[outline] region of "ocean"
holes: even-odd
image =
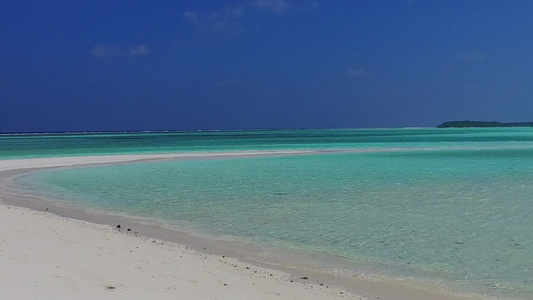
[[[59,202],[155,220],[207,238],[230,240],[260,245],[279,260],[283,253],[300,253],[306,260],[294,263],[297,268],[316,268],[346,275],[420,282],[454,293],[471,293],[503,298],[533,299],[533,128],[459,128],[445,129],[417,128],[411,129],[384,129],[200,132],[105,133],[0,135],[0,158],[5,159],[61,156],[265,150],[338,150],[328,154],[201,160],[160,161],[37,171],[20,176],[16,181],[21,187]]]

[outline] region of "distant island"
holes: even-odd
[[[448,128],[469,127],[533,127],[533,122],[512,122],[482,121],[449,121],[441,124],[436,127],[439,128]]]

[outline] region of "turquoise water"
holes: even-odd
[[[320,253],[320,258],[329,257],[337,264],[330,266],[351,274],[365,273],[440,282],[457,291],[486,293],[498,296],[516,296],[527,300],[533,297],[533,128],[507,129],[424,129],[303,131],[208,133],[190,133],[195,137],[192,148],[196,151],[216,150],[353,148],[391,150],[387,152],[379,152],[215,160],[170,161],[34,172],[19,179],[21,185],[60,200],[73,201],[81,205],[134,215],[153,218],[213,236],[225,236],[270,246]],[[142,140],[180,138],[185,133],[164,133],[162,137],[152,134],[131,140],[133,135],[127,138],[132,145],[126,152],[131,153],[148,151],[156,146],[143,144]],[[86,140],[83,151],[99,148]],[[98,135],[72,138],[100,141]],[[164,148],[169,150],[183,141],[168,142]],[[25,151],[24,156],[40,156],[34,148],[34,154]],[[112,144],[124,141],[113,141],[117,135],[107,136]],[[7,157],[17,157],[14,149]],[[179,151],[189,151],[183,144]]]
[[[227,151],[293,149],[341,149],[397,147],[500,147],[504,144],[510,147],[517,145],[521,147],[528,146],[533,147],[533,135],[530,128],[509,128],[477,129],[466,128],[462,129],[397,129],[329,130],[304,130],[205,132],[114,133],[56,134],[26,134],[0,135],[0,159],[93,155],[159,153],[202,151]]]

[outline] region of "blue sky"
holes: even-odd
[[[533,121],[533,1],[450,0],[446,1],[399,0],[395,1],[254,0],[232,1],[50,1],[2,1],[0,8],[0,132],[94,130],[164,130],[286,128],[348,128],[434,126],[448,120]]]

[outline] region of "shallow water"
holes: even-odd
[[[254,145],[233,146],[232,150],[260,149],[263,144],[287,147],[292,144],[294,149],[311,148],[352,148],[392,150],[388,152],[379,152],[216,160],[169,161],[36,172],[22,177],[17,181],[25,187],[59,200],[72,201],[85,206],[154,218],[212,236],[225,236],[272,246],[319,253],[322,265],[327,267],[329,255],[336,264],[329,267],[349,273],[416,279],[439,282],[456,291],[484,293],[500,296],[517,296],[526,300],[533,296],[533,180],[533,129],[403,130],[366,131],[276,132],[276,143],[267,143],[270,132],[254,132],[246,139]],[[220,141],[218,150],[228,146],[228,142]],[[224,133],[219,139],[224,140],[229,133]],[[407,147],[410,151],[395,151]]]
[[[257,150],[298,149],[338,149],[408,147],[414,148],[441,147],[533,147],[533,132],[531,128],[483,128],[479,129],[465,128],[443,129],[426,128],[424,129],[373,129],[311,130],[248,131],[192,132],[167,132],[111,133],[56,134],[18,134],[0,135],[0,159],[42,157],[94,155],[160,153],[202,151],[234,151]]]

